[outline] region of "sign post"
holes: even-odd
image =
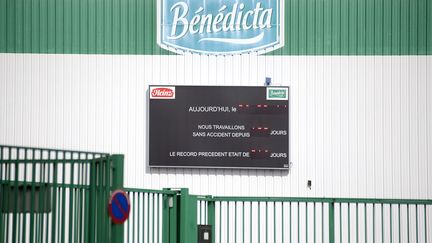
[[[130,202],[128,196],[125,191],[121,190],[117,190],[112,193],[110,198],[108,207],[109,213],[114,224],[122,224],[126,221],[129,216],[130,210]]]
[[[115,155],[111,156],[112,161],[113,173],[113,178],[112,187],[115,188],[123,188],[123,178],[124,178],[123,174],[124,170],[124,156],[122,155]],[[112,224],[112,234],[113,242],[124,242],[124,225],[122,224]]]

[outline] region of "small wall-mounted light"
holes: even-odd
[[[266,86],[270,86],[272,82],[272,81],[271,77],[267,77],[266,76],[264,85]]]
[[[307,181],[307,186],[310,191],[312,186],[312,181],[310,180]]]

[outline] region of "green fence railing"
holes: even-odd
[[[100,153],[6,146],[0,145],[0,242],[10,243],[33,242],[53,243],[62,242],[104,242],[198,243],[199,228],[212,231],[208,235],[213,243],[239,243],[252,242],[263,243],[286,242],[328,243],[363,242],[432,243],[432,200],[392,199],[270,197],[223,197],[191,195],[187,188],[155,190],[126,188],[131,204],[130,216],[124,225],[114,225],[108,217],[107,203],[110,193],[115,189],[123,188],[123,156]]]
[[[331,243],[339,242],[432,242],[432,200],[367,199],[355,198],[306,198],[284,197],[221,197],[188,195],[188,189],[168,190],[153,190],[128,189],[132,205],[131,216],[127,223],[126,242],[173,243],[197,242],[197,225],[209,225],[212,230],[211,238],[213,243],[236,243],[255,242],[262,243],[285,242],[327,242]]]
[[[198,201],[200,211],[197,224],[209,224],[214,226],[213,242],[296,242],[424,242],[432,242],[432,200],[365,199],[347,198],[301,198],[279,197],[205,197]]]
[[[111,242],[116,236],[112,232],[112,225],[107,213],[107,200],[112,188],[112,183],[118,181],[123,175],[122,169],[120,175],[115,169],[117,165],[122,166],[122,156],[111,156],[107,154],[87,152],[8,146],[0,146],[0,242],[10,243],[31,242],[51,243],[58,242]]]

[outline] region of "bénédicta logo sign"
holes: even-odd
[[[253,52],[264,53],[275,50],[282,47],[284,43],[283,36],[283,25],[284,21],[283,6],[284,0],[241,0],[237,1],[227,0],[196,0],[192,1],[180,0],[158,0],[158,27],[157,40],[159,45],[164,49],[181,54],[188,52],[219,55],[230,54],[239,54]]]

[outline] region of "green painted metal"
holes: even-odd
[[[228,210],[231,206],[227,205],[238,205],[246,203],[255,204],[255,206],[251,206],[249,216],[251,222],[246,222],[242,221],[242,224],[256,224],[256,228],[257,232],[250,227],[250,239],[254,238],[257,242],[261,242],[261,234],[265,235],[266,242],[270,240],[268,232],[272,229],[275,237],[277,235],[276,228],[281,230],[282,239],[284,239],[285,226],[283,220],[280,221],[280,225],[276,226],[278,222],[276,219],[276,210],[270,211],[268,207],[277,203],[281,203],[282,218],[284,215],[284,203],[289,201],[289,228],[290,242],[293,234],[291,230],[292,209],[291,204],[297,205],[297,218],[296,222],[297,228],[297,241],[301,243],[303,239],[307,242],[312,241],[309,235],[313,234],[313,242],[317,240],[316,230],[317,224],[316,216],[317,205],[322,205],[322,211],[325,204],[328,209],[328,222],[327,227],[324,227],[324,215],[321,220],[321,229],[328,228],[327,236],[330,242],[336,242],[335,236],[336,232],[341,241],[345,241],[350,242],[353,236],[356,242],[360,241],[364,242],[368,242],[368,225],[372,225],[372,236],[373,242],[393,241],[393,231],[398,231],[400,239],[401,230],[400,225],[402,220],[400,214],[398,218],[399,224],[399,229],[394,224],[393,211],[392,213],[393,206],[402,204],[416,208],[415,214],[410,217],[410,211],[407,212],[404,224],[408,224],[404,234],[410,234],[410,227],[415,227],[416,239],[420,237],[420,228],[419,223],[421,212],[418,207],[424,207],[424,237],[427,241],[427,235],[429,232],[427,229],[427,207],[432,207],[432,200],[400,199],[376,199],[354,198],[301,198],[279,197],[213,197],[207,196],[199,199],[209,202],[219,202],[219,211]],[[235,240],[241,234],[244,240],[245,229],[244,225],[240,227],[243,232],[237,232],[238,226],[236,222],[234,227],[234,231],[231,233],[228,226],[225,236],[227,243],[233,236]],[[226,217],[219,216],[219,221],[216,227],[227,226],[230,220],[236,221],[236,214],[232,217],[227,213]],[[364,218],[364,238],[360,239],[359,218],[363,210]],[[308,210],[313,210],[313,224],[308,223]],[[269,226],[270,212],[273,212],[273,226]],[[261,217],[261,207],[265,207],[265,218]],[[390,220],[388,226],[386,220],[385,215],[389,216]],[[335,222],[338,222],[339,227],[335,228]],[[222,235],[222,231],[219,231],[219,240]],[[260,226],[261,223],[265,223],[265,228]],[[301,232],[306,232],[304,239]],[[335,212],[335,205],[339,209]],[[414,219],[410,225],[410,218]],[[322,239],[324,239],[324,232],[322,232]],[[351,224],[356,224],[352,229]],[[355,209],[355,213],[350,210]],[[360,203],[363,207],[359,208]],[[376,236],[380,235],[379,240]],[[305,210],[302,209],[305,204]],[[371,206],[372,210],[368,210]],[[344,209],[346,205],[347,210]]]
[[[180,239],[180,243],[193,242],[197,240],[197,196],[189,195],[189,190],[183,187],[180,191],[180,217],[179,221],[180,235],[179,233]]]
[[[100,242],[122,242],[124,235],[121,231],[116,236],[115,231],[122,226],[113,226],[106,209],[109,195],[114,186],[121,188],[123,181],[122,156],[85,152],[9,146],[0,145],[0,192],[2,199],[0,203],[0,242]]]
[[[124,177],[123,179],[124,171],[124,156],[122,155],[112,155],[110,159],[112,167],[112,188],[119,189],[123,189],[124,185]],[[124,232],[124,225],[120,224],[113,224],[111,227],[112,236],[113,242],[123,242]],[[109,172],[109,170],[106,171]]]
[[[211,225],[212,232],[211,237],[212,242],[216,242],[215,240],[216,226],[215,228],[216,222],[216,213],[215,202],[213,201],[209,201],[208,204],[208,224]],[[244,206],[243,209],[244,211]],[[243,215],[244,217],[244,212]],[[243,231],[244,233],[244,228]],[[244,223],[244,220],[243,221]],[[244,227],[244,224],[243,225]]]
[[[35,1],[13,0],[0,0],[0,53],[45,53],[98,54],[125,54],[166,55],[171,53],[158,47],[156,40],[156,0],[114,0],[108,1],[88,0],[69,1],[39,0]],[[317,1],[285,0],[285,44],[283,48],[274,51],[269,55],[432,55],[432,5],[429,0],[327,0]]]
[[[329,243],[334,243],[335,241],[335,227],[334,221],[335,223],[334,212],[334,203],[329,203],[329,237]]]
[[[330,243],[336,242],[336,234],[343,242],[348,236],[348,243],[354,234],[357,241],[368,242],[368,226],[372,225],[373,242],[393,241],[393,232],[399,235],[399,242],[408,242],[415,237],[415,241],[428,240],[428,217],[431,217],[432,200],[424,199],[311,198],[295,197],[219,197],[190,195],[187,188],[155,190],[125,188],[131,200],[131,219],[126,222],[126,226],[112,224],[106,211],[107,198],[113,189],[123,188],[123,156],[54,150],[0,146],[0,195],[8,200],[0,200],[0,242],[7,242],[92,242],[138,242],[197,243],[197,223],[206,223],[212,226],[212,242],[247,242],[245,236],[256,242],[270,242],[278,237],[290,243],[294,238],[298,241],[318,242],[326,237]],[[364,215],[364,239],[360,238],[359,215]],[[328,220],[324,220],[324,210],[328,210]],[[397,205],[397,218],[393,216],[393,210]],[[297,224],[296,233],[292,231],[293,223]],[[322,230],[321,236],[316,233],[319,226]],[[27,204],[23,192],[27,192]],[[406,206],[406,211],[401,212],[401,208]],[[309,216],[313,217],[313,221],[309,221]],[[28,224],[24,232],[24,223]],[[245,205],[250,206],[247,211]]]

